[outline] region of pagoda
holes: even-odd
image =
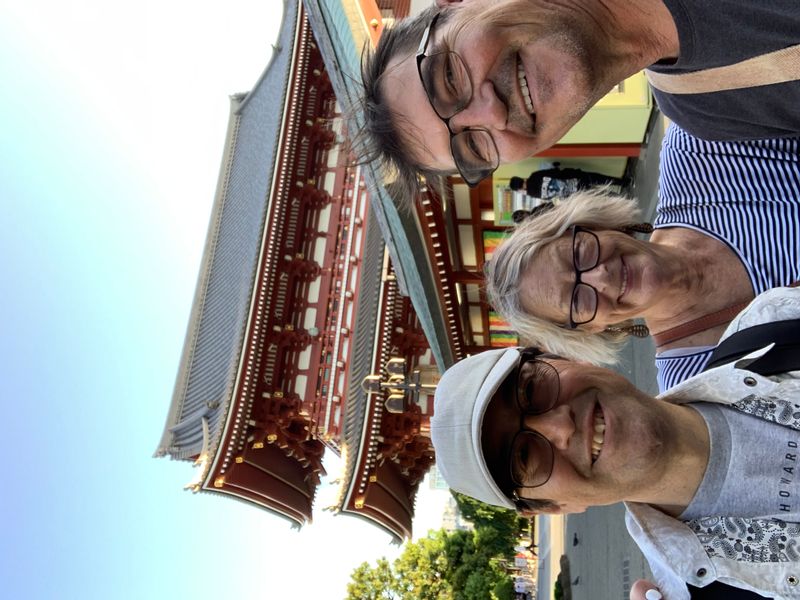
[[[421,377],[431,379],[437,358],[388,254],[363,172],[347,151],[347,126],[304,8],[298,1],[287,1],[278,40],[268,67],[250,93],[233,95],[225,147],[203,258],[172,401],[156,455],[194,462],[197,471],[189,489],[239,499],[282,517],[298,527],[311,521],[316,491],[325,472],[322,461],[326,450],[342,455],[345,464],[337,510],[366,518],[399,541],[410,536],[417,487],[434,460],[428,432],[432,403],[430,388],[414,387]]]

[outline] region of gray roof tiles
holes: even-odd
[[[177,459],[186,459],[200,453],[204,446],[200,418],[207,417],[210,426],[212,447],[218,443],[237,373],[250,307],[266,215],[268,210],[289,77],[298,11],[298,1],[288,1],[275,51],[267,69],[249,95],[231,97],[231,113],[223,160],[196,292],[172,402],[163,436],[156,451],[157,456],[169,455]]]

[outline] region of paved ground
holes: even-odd
[[[648,578],[650,574],[645,560],[624,527],[624,507],[619,505],[589,509],[586,513],[567,517],[565,548],[569,558],[572,595],[572,600],[628,600],[632,582],[640,578]],[[578,543],[573,546],[576,535]]]
[[[649,576],[649,569],[642,555],[627,533],[624,523],[624,508],[620,505],[591,509],[582,514],[567,516],[564,531],[564,549],[569,558],[573,600],[627,600],[632,581]],[[663,134],[663,119],[658,115],[652,122],[648,138],[636,167],[631,194],[638,198],[647,217],[651,218],[655,211],[658,170],[658,152]],[[626,347],[618,369],[641,389],[656,394],[657,390],[653,360],[654,348],[651,339],[631,341]],[[551,598],[552,585],[540,584],[538,599]],[[558,573],[541,573],[540,582],[554,581]],[[556,535],[555,527],[548,530]],[[578,544],[573,545],[576,535]]]

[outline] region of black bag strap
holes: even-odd
[[[745,355],[774,343],[775,345],[770,351],[750,364],[747,369],[761,375],[773,375],[794,370],[800,370],[800,319],[791,319],[761,324],[742,330],[730,336],[719,344],[713,352],[704,370],[706,370],[729,363]]]
[[[698,588],[689,584],[687,584],[692,600],[753,600],[767,598],[751,591],[735,587],[716,581],[703,588]]]

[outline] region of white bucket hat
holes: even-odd
[[[445,480],[452,489],[489,504],[514,509],[514,504],[499,488],[490,472],[483,453],[481,439],[483,420],[488,404],[508,375],[518,364],[521,356],[519,348],[503,348],[474,355],[457,363],[444,374],[435,391],[434,415],[431,420],[431,435],[436,455],[436,463]]]

